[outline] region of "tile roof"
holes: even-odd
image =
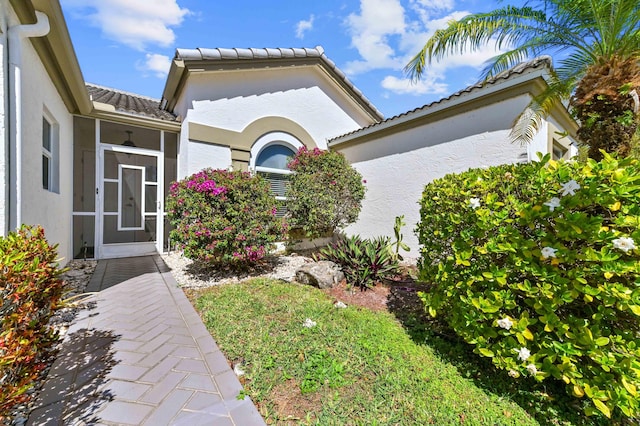
[[[394,124],[392,122],[404,117],[408,118],[420,112],[425,112],[434,106],[446,103],[460,97],[465,94],[494,84],[500,81],[507,80],[517,74],[521,74],[528,70],[541,67],[552,68],[552,60],[550,56],[544,55],[529,61],[523,62],[509,69],[502,72],[487,80],[479,82],[454,93],[447,97],[394,116],[370,125],[329,139],[329,143],[341,138],[357,134],[362,131],[368,129],[372,129],[381,126]]]
[[[172,113],[160,109],[160,100],[126,92],[119,90],[96,85],[94,84],[86,83],[87,89],[92,101],[98,102],[111,105],[115,107],[116,111],[138,116],[147,117],[167,121],[178,121],[177,117]]]
[[[313,48],[216,48],[176,49],[175,59],[187,61],[232,61],[255,60],[266,60],[270,61],[312,58],[318,58],[330,69],[341,82],[345,84],[380,121],[385,117],[371,102],[324,53],[324,49],[320,45]]]

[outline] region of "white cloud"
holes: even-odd
[[[437,95],[443,95],[448,93],[448,84],[436,81],[439,79],[435,76],[431,76],[423,78],[417,82],[413,82],[407,78],[399,78],[395,76],[386,76],[381,83],[382,87],[394,93],[403,95],[408,94],[417,96],[420,95],[432,94]]]
[[[167,56],[159,54],[146,53],[144,62],[136,64],[137,69],[144,72],[150,72],[157,77],[163,79],[167,76],[171,63],[171,59]]]
[[[180,7],[176,0],[63,0],[64,5],[75,9],[75,13],[81,13],[92,25],[100,28],[105,37],[121,43],[138,50],[143,50],[148,46],[159,46],[163,47],[172,46],[175,41],[175,34],[171,27],[178,27],[190,12],[188,9]]]
[[[355,74],[378,68],[401,68],[401,63],[390,43],[390,37],[403,34],[405,30],[405,11],[399,0],[361,0],[361,9],[360,14],[351,14],[347,19],[346,23],[352,38],[352,46],[358,50],[362,60],[349,62],[346,67],[346,73]]]
[[[312,14],[308,20],[303,20],[299,21],[296,25],[296,37],[300,39],[304,39],[305,32],[312,30],[313,28],[314,19],[315,19],[314,15]]]
[[[435,31],[446,26],[452,20],[459,20],[470,13],[466,11],[456,10],[456,0],[360,0],[360,12],[349,15],[345,23],[351,37],[352,46],[357,49],[360,58],[345,64],[345,72],[350,75],[383,69],[393,70],[397,75],[387,75],[381,82],[382,87],[394,93],[403,94],[447,94],[447,86],[445,82],[448,70],[460,67],[472,67],[480,69],[486,61],[498,53],[492,44],[472,52],[467,51],[463,54],[451,54],[439,61],[435,61],[429,66],[419,82],[412,84],[401,71],[404,67],[422,48],[424,44]]]

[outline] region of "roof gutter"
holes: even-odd
[[[22,40],[29,38],[46,36],[50,30],[49,19],[43,12],[35,11],[36,23],[32,24],[16,25],[8,29],[9,83],[8,87],[9,109],[9,168],[9,229],[18,229],[22,224],[22,161],[23,142],[22,129],[22,79],[21,75],[22,59]]]

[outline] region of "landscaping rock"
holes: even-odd
[[[345,278],[343,273],[338,265],[330,261],[320,261],[302,265],[296,272],[296,279],[299,283],[311,285],[322,289],[331,288]]]

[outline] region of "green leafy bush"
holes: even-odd
[[[63,281],[59,279],[60,270],[57,263],[56,246],[50,246],[44,237],[44,230],[40,227],[23,227],[19,231],[10,233],[5,237],[0,237],[0,323],[2,327],[0,333],[0,419],[5,418],[14,405],[25,402],[28,398],[27,391],[44,368],[43,357],[57,340],[57,334],[47,323],[56,309],[60,307],[63,290]]]
[[[360,211],[365,191],[361,175],[352,167],[341,153],[330,151],[324,151],[317,148],[310,151],[302,147],[288,165],[289,169],[295,172],[290,178],[288,188],[286,193],[289,224],[293,229],[302,229],[308,238],[314,238],[331,234],[349,224],[355,222]]]
[[[419,239],[423,246],[420,263],[421,279],[434,284],[433,292],[421,295],[430,314],[439,315],[482,356],[490,357],[495,365],[508,371],[511,377],[529,376],[541,381],[549,377],[564,381],[569,392],[580,398],[585,397],[585,413],[632,417],[640,415],[640,251],[636,246],[640,241],[640,164],[632,159],[618,160],[606,154],[601,162],[574,163],[549,161],[548,155],[536,163],[478,169],[455,175],[449,175],[426,186],[421,202],[421,221],[418,226]]]
[[[337,241],[320,250],[320,259],[329,260],[341,266],[343,272],[349,285],[365,289],[370,287],[387,275],[397,271],[398,263],[389,250],[390,242],[389,237],[380,237],[372,240],[362,239],[358,235],[350,237],[342,237]]]
[[[172,184],[167,202],[168,215],[174,228],[171,233],[171,239],[183,249],[186,257],[212,265],[244,268],[260,260],[273,248],[273,243],[284,240],[284,225],[281,219],[276,217],[276,200],[270,193],[269,183],[259,176],[252,176],[247,172],[207,169]]]

